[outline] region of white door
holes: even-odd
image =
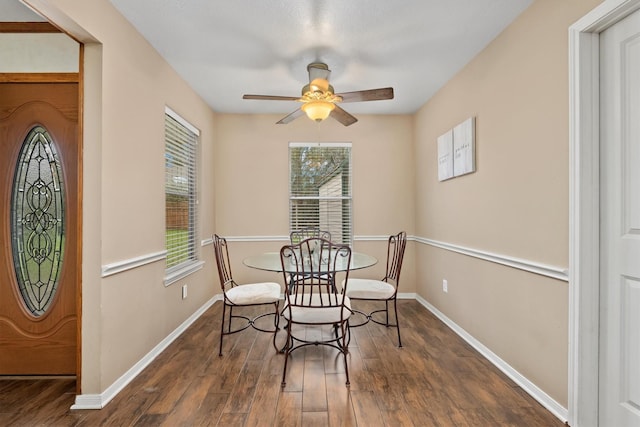
[[[640,426],[640,10],[601,33],[600,46],[601,81],[600,86],[601,163],[600,202],[601,209],[600,322],[599,425],[606,427]]]

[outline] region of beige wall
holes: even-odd
[[[249,242],[230,242],[234,274],[239,281],[264,280],[264,273],[252,271],[242,266],[241,259],[253,253],[279,250],[283,243],[278,238],[284,239],[289,235],[288,213],[288,146],[289,142],[352,142],[354,246],[356,250],[371,252],[382,261],[374,268],[367,270],[367,274],[383,277],[386,241],[363,241],[358,239],[367,236],[382,238],[405,229],[410,235],[413,231],[414,215],[413,143],[412,118],[408,116],[357,115],[360,120],[347,128],[331,118],[320,125],[302,117],[287,125],[275,125],[282,115],[227,115],[219,115],[215,159],[216,181],[212,184],[217,198],[215,232],[221,235],[248,238]],[[403,270],[401,292],[415,292],[415,278],[410,248],[407,252],[407,266]],[[256,243],[254,238],[277,238],[275,242]]]
[[[597,0],[538,0],[429,101],[416,115],[416,236],[566,269],[568,263],[568,27],[601,1]],[[562,405],[567,406],[568,310],[568,283],[423,245],[417,251],[418,293],[457,324]],[[471,115],[476,117],[476,173],[443,182],[437,180],[436,138]],[[448,279],[449,293],[442,292],[442,279]]]
[[[214,264],[210,247],[203,247],[204,268],[184,279],[165,288],[163,260],[101,278],[101,267],[164,251],[164,120],[165,106],[169,106],[200,130],[201,178],[204,183],[213,181],[213,153],[215,117],[210,109],[111,5],[107,0],[86,1],[78,0],[45,1],[33,0],[34,5],[55,23],[71,31],[73,36],[86,43],[85,67],[84,190],[82,349],[82,395],[103,392],[214,295]],[[205,187],[200,193],[201,236],[211,236],[214,219],[213,193]],[[182,301],[180,288],[183,283],[189,286],[188,298]]]

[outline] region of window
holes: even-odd
[[[199,131],[170,109],[166,107],[165,118],[165,191],[167,274],[175,279],[166,279],[170,282],[178,279],[184,276],[176,273],[182,273],[197,264],[197,184],[197,146]]]
[[[331,232],[332,241],[348,244],[352,244],[352,205],[351,182],[351,143],[290,143],[289,148],[290,178],[290,231],[312,227]]]

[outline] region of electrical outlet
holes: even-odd
[[[186,299],[187,297],[187,286],[185,283],[182,287],[182,299]]]
[[[443,279],[442,286],[443,292],[447,293],[448,291],[448,281],[445,279]]]

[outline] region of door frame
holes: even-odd
[[[600,218],[599,183],[600,176],[599,169],[599,34],[632,13],[640,9],[640,0],[606,0],[569,28],[569,117],[570,160],[569,177],[570,185],[569,208],[569,298],[568,423],[574,427],[598,425],[598,399],[600,287],[599,266],[600,262],[599,225]]]
[[[85,102],[84,89],[85,85],[84,80],[85,45],[80,39],[65,31],[67,36],[77,41],[79,45],[78,58],[79,72],[36,72],[0,73],[0,81],[4,83],[56,83],[73,82],[78,84],[78,105],[77,134],[78,154],[76,159],[77,175],[77,220],[76,229],[78,241],[76,256],[77,267],[76,272],[76,314],[77,318],[76,341],[76,394],[80,394],[82,390],[82,309],[83,305],[82,290],[84,242],[83,228],[84,214],[84,173],[84,118]],[[0,32],[18,33],[62,33],[61,29],[50,22],[20,22],[18,23],[0,23]]]

